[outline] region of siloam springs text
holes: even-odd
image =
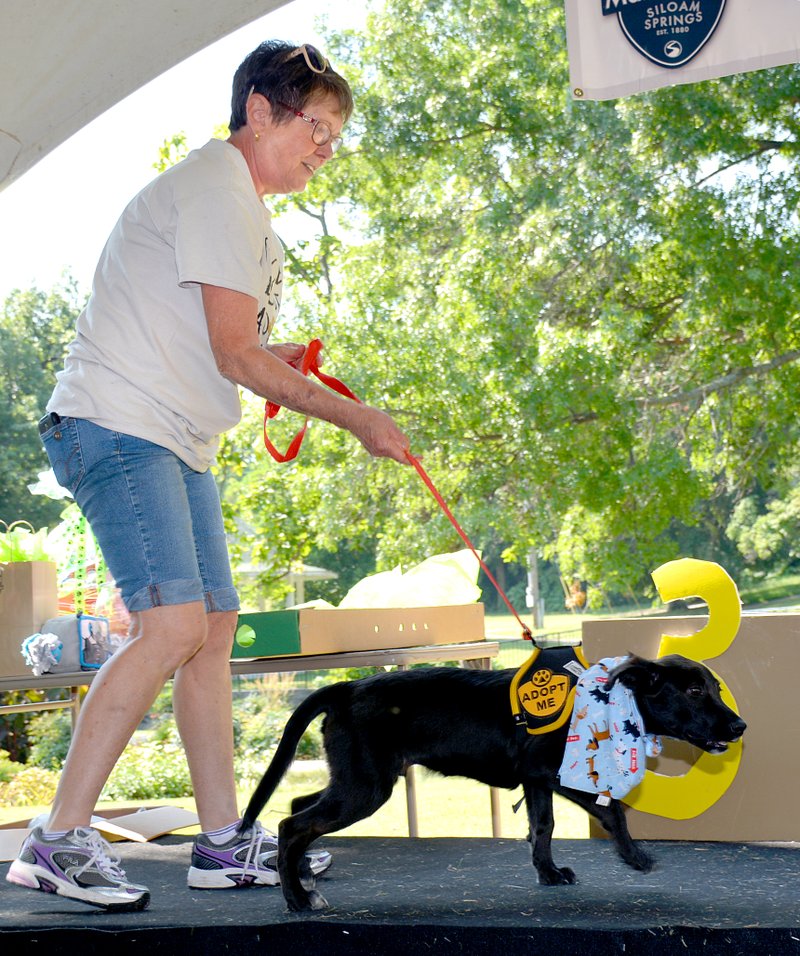
[[[650,4],[646,9],[646,17],[643,23],[644,30],[686,27],[701,23],[703,19],[702,5],[700,0],[668,0],[670,1]],[[620,8],[646,1],[644,0],[603,0],[603,14],[608,15],[618,12]]]

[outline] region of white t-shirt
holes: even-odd
[[[229,143],[214,139],[151,182],[129,203],[113,230],[100,258],[87,307],[78,319],[76,333],[46,410],[79,418],[168,447],[194,470],[205,471],[215,457],[219,435],[240,421],[241,410],[237,386],[219,374],[211,349],[199,282],[227,288],[252,296],[258,303],[257,317],[260,345],[265,346],[281,305],[284,252],[272,229],[269,212],[257,196],[244,156]]]

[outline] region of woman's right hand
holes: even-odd
[[[347,427],[372,456],[390,458],[402,464],[409,464],[408,454],[410,447],[410,441],[391,416],[379,409],[366,405],[358,404],[353,407],[355,413],[353,423]]]

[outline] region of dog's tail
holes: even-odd
[[[327,712],[346,689],[347,683],[339,683],[322,688],[309,696],[297,707],[288,720],[273,758],[256,788],[243,815],[239,831],[244,831],[252,827],[264,807],[291,765],[301,738],[312,721],[321,714]]]

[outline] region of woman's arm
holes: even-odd
[[[256,322],[257,302],[253,297],[224,288],[203,284],[201,288],[211,347],[220,374],[266,399],[297,412],[330,422],[351,432],[373,456],[391,458],[402,463],[407,463],[408,438],[389,415],[379,409],[344,398],[304,376],[282,358],[259,345]]]

